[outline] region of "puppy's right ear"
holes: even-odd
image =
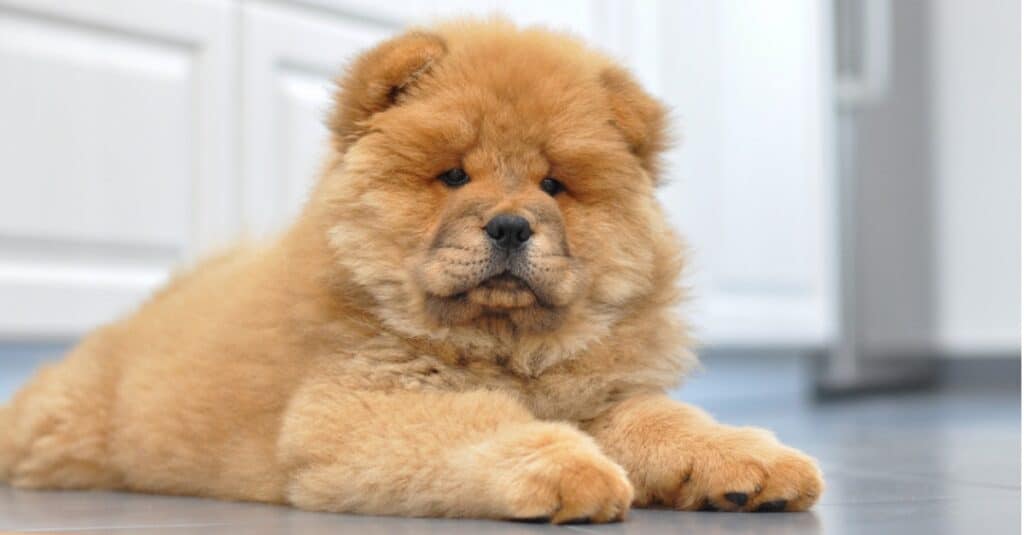
[[[372,116],[398,103],[404,92],[415,84],[447,51],[446,43],[441,37],[431,33],[413,31],[386,41],[356,58],[339,81],[339,88],[335,97],[335,107],[328,120],[328,127],[333,132],[335,145],[341,153],[366,132],[366,121]]]

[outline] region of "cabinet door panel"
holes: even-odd
[[[386,2],[374,0],[291,0],[292,4],[311,7],[318,10],[326,10],[389,26],[402,27],[411,24],[428,24],[436,20],[455,17],[471,16],[488,17],[496,14],[523,25],[539,24],[562,30],[571,30],[593,41],[606,37],[599,26],[604,19],[598,13],[606,9],[614,11],[617,4],[626,2],[611,2],[588,0],[519,0],[512,2],[497,0],[393,0]]]
[[[231,231],[226,117],[220,115],[227,90],[229,13],[225,6],[176,2],[38,2],[0,5],[0,79],[0,197],[0,337],[71,337],[128,310],[165,278],[174,265],[190,258]]]
[[[359,52],[387,36],[390,28],[329,15],[314,17],[303,10],[270,5],[254,4],[245,6],[243,14],[242,127],[242,149],[244,214],[247,230],[257,235],[264,235],[282,228],[298,211],[315,179],[330,139],[323,121],[330,108],[336,80],[346,62]]]
[[[832,238],[834,234],[831,152],[833,136],[827,18],[824,4],[807,0],[792,0],[762,4],[728,0],[717,2],[686,0],[658,3],[662,13],[649,31],[659,36],[661,59],[656,91],[672,108],[678,146],[671,155],[670,182],[660,195],[692,247],[690,273],[695,299],[686,307],[696,320],[700,339],[714,345],[819,345],[830,339],[835,326]]]

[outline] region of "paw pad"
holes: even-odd
[[[784,511],[787,504],[787,500],[775,500],[762,503],[761,505],[757,507],[756,512],[780,512]]]
[[[724,498],[740,507],[745,506],[748,500],[748,496],[746,493],[736,492],[725,493]]]

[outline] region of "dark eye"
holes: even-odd
[[[540,186],[542,190],[552,196],[554,196],[561,192],[565,189],[563,184],[559,181],[553,178],[548,177],[543,179],[540,183]]]
[[[446,185],[450,187],[459,187],[469,182],[470,178],[468,174],[461,168],[454,168],[449,170],[448,170],[438,176],[438,179]]]

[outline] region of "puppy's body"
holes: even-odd
[[[610,520],[623,517],[630,503],[743,510],[801,510],[820,494],[820,477],[812,462],[761,431],[723,427],[695,409],[671,402],[661,394],[692,364],[684,328],[675,317],[680,251],[653,196],[662,125],[662,109],[609,61],[563,36],[537,31],[518,31],[502,23],[465,23],[397,38],[361,57],[348,73],[332,123],[336,149],[299,220],[277,240],[259,247],[233,250],[181,276],[127,319],[91,334],[61,363],[42,371],[0,414],[0,477],[18,486],[42,488],[111,488],[287,503],[310,509],[387,514]],[[501,214],[521,216],[526,242],[515,247],[500,245],[488,223]],[[435,179],[449,168],[465,169],[466,183],[442,184]],[[540,191],[539,180],[555,175],[564,189]]]

